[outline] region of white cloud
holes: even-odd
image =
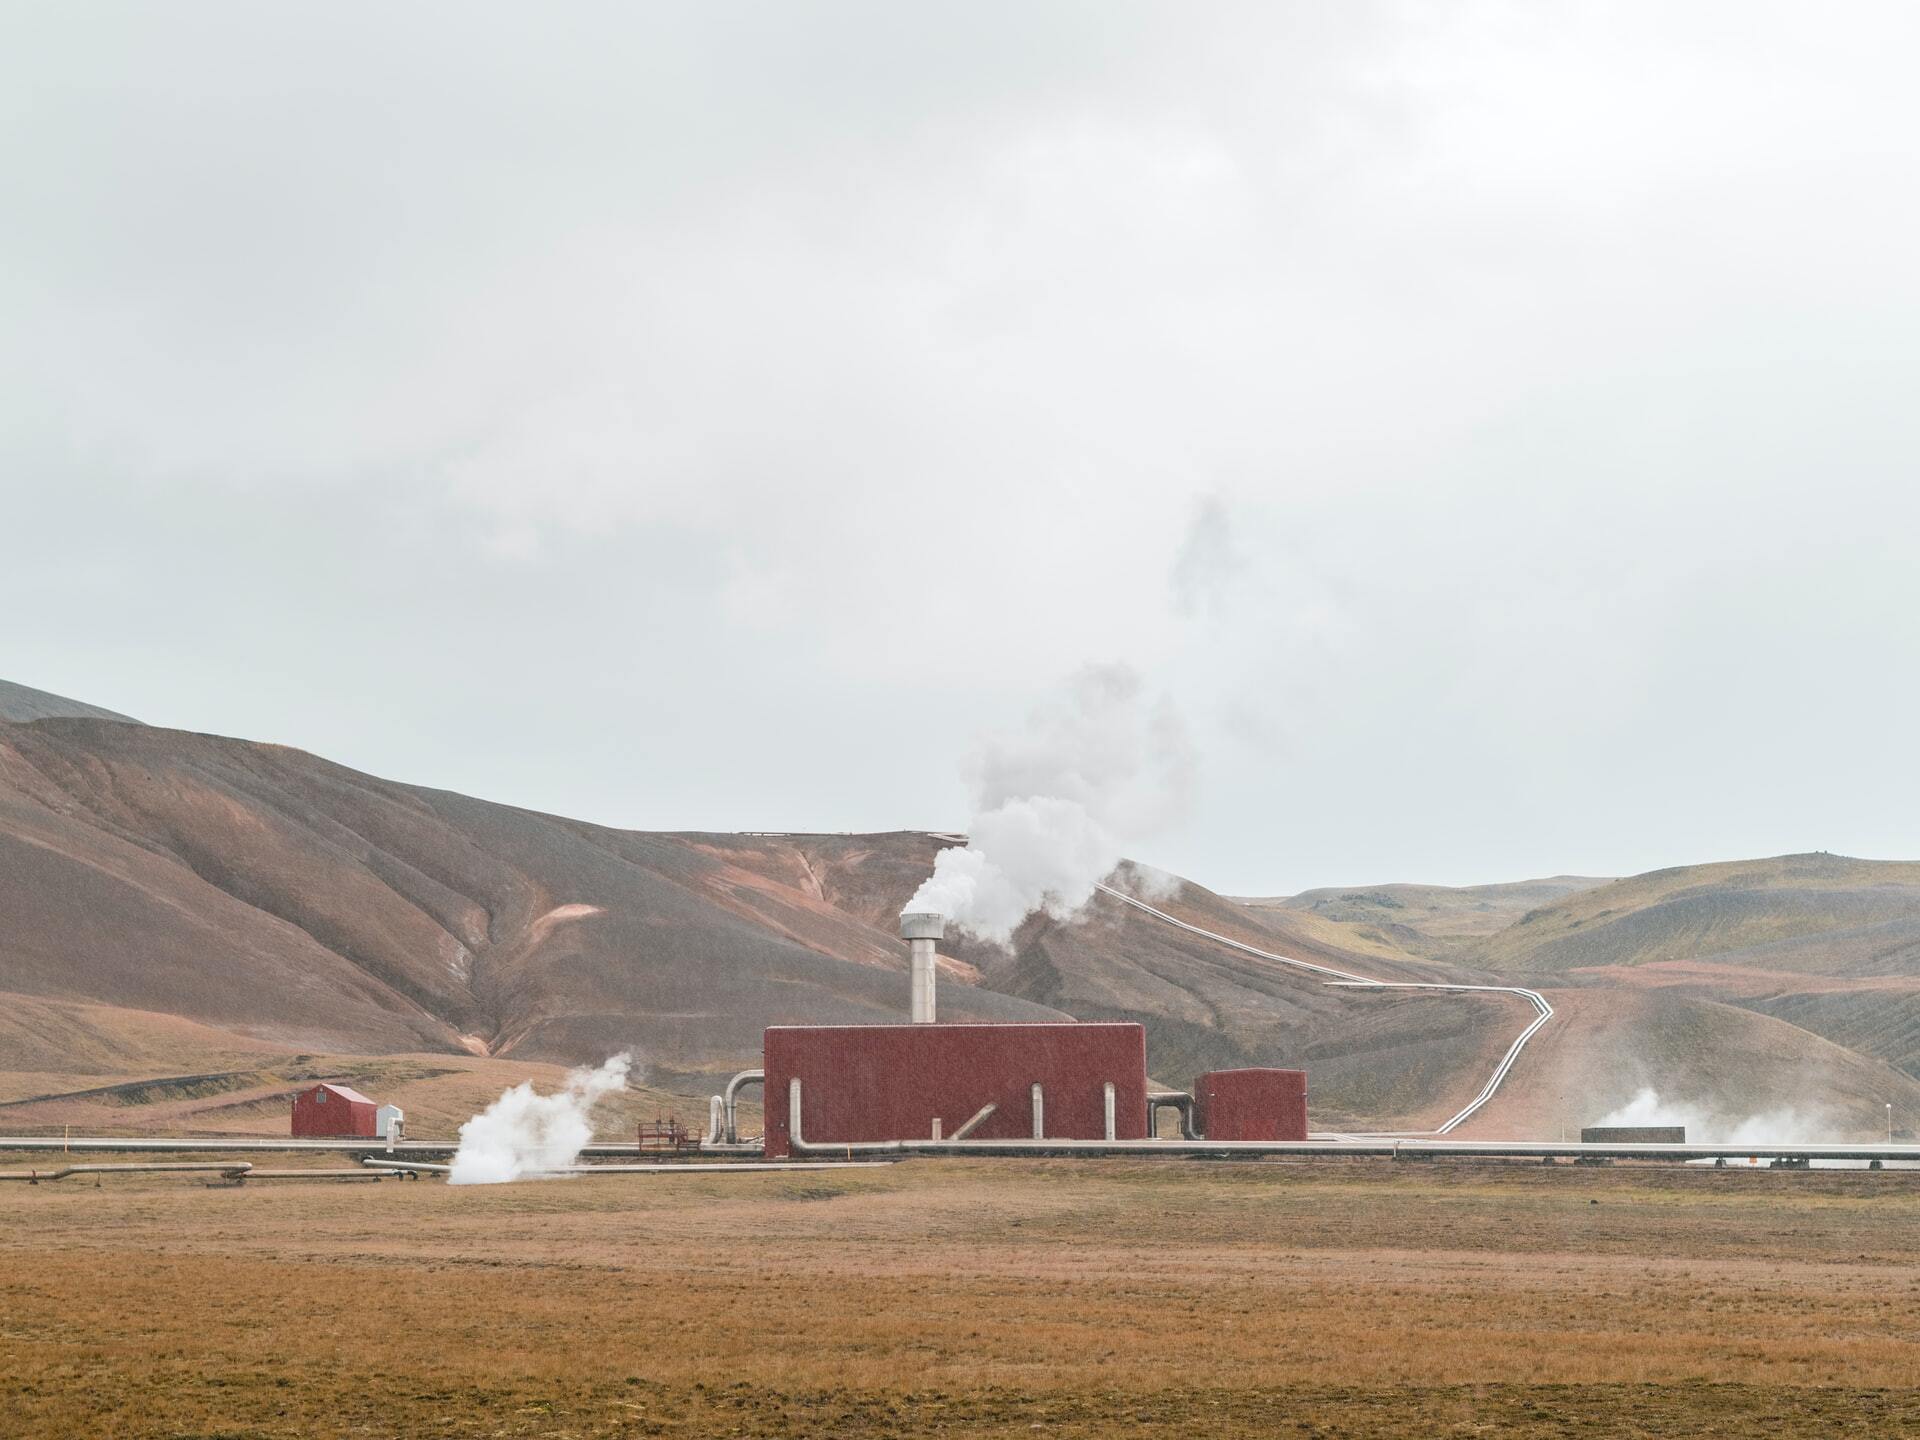
[[[1912,854],[1920,795],[1905,759],[1920,586],[1903,541],[1918,519],[1912,391],[1920,204],[1899,179],[1920,107],[1903,70],[1917,20],[1906,6],[1857,6],[1844,27],[1801,7],[1285,5],[1217,9],[828,6],[669,11],[582,3],[539,14],[475,5],[269,17],[244,4],[16,17],[0,57],[0,495],[19,548],[0,569],[0,605],[36,619],[0,645],[0,673],[164,720],[299,742],[367,768],[633,824],[958,825],[967,805],[950,757],[1076,662],[1118,656],[1180,699],[1202,755],[1198,808],[1147,857],[1238,892],[1388,876],[1467,879],[1806,847]],[[328,696],[380,693],[377,716]]]

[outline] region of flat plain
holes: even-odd
[[[9,1437],[556,1436],[1579,1436],[1920,1434],[1920,1184],[1912,1174],[1420,1164],[918,1161],[884,1168],[762,1174],[608,1177],[465,1189],[433,1181],[340,1185],[270,1180],[227,1189],[180,1177],[0,1185],[0,1433]]]

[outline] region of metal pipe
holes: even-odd
[[[913,1023],[936,1023],[936,942],[944,936],[945,917],[931,912],[903,912],[900,918],[901,936],[908,941],[910,953],[910,1013]]]
[[[989,1102],[958,1128],[951,1138],[956,1141],[965,1140],[983,1123],[997,1111],[997,1103]]]
[[[1573,1143],[1449,1141],[1412,1139],[1272,1141],[1207,1141],[1020,1139],[811,1143],[790,1133],[794,1150],[801,1153],[1025,1156],[1072,1155],[1119,1157],[1251,1157],[1264,1156],[1421,1158],[1598,1158],[1677,1161],[1729,1158],[1905,1161],[1920,1169],[1920,1145],[1868,1146],[1845,1144],[1610,1145]]]
[[[0,1171],[0,1180],[19,1180],[32,1184],[63,1179],[76,1174],[214,1172],[236,1177],[242,1176],[253,1169],[251,1162],[131,1162],[66,1164],[51,1170]]]
[[[725,1088],[723,1099],[725,1114],[725,1140],[727,1144],[739,1144],[736,1109],[738,1092],[743,1087],[750,1084],[759,1084],[764,1088],[765,1072],[762,1068],[741,1071],[730,1079]]]
[[[1106,1141],[1111,1142],[1117,1140],[1116,1107],[1116,1089],[1113,1082],[1109,1081],[1104,1084],[1103,1096],[1104,1136]]]
[[[234,1138],[230,1137],[158,1138],[107,1136],[0,1136],[0,1152],[106,1154],[112,1153],[209,1155],[314,1154],[343,1155],[354,1158],[371,1153],[384,1153],[384,1141],[378,1136],[322,1139],[296,1138]],[[392,1152],[396,1158],[451,1155],[458,1149],[458,1140],[402,1139]],[[582,1156],[628,1159],[639,1153],[637,1144],[630,1140],[622,1143],[595,1142],[583,1148]]]
[[[1031,1120],[1032,1138],[1037,1141],[1044,1137],[1044,1098],[1042,1086],[1039,1082],[1034,1082],[1031,1087]]]
[[[709,1176],[738,1173],[859,1168],[886,1168],[888,1161],[778,1161],[699,1163],[674,1163],[575,1165],[522,1177],[526,1179],[539,1179],[607,1174],[679,1174]],[[450,1166],[420,1162],[394,1162],[369,1157],[361,1163],[380,1173],[411,1174],[418,1172],[447,1174]]]
[[[903,1154],[1018,1156],[1063,1154],[1112,1157],[1175,1156],[1245,1157],[1268,1156],[1337,1157],[1582,1158],[1678,1160],[1751,1157],[1804,1160],[1903,1160],[1920,1167],[1920,1143],[1896,1146],[1804,1145],[1591,1144],[1559,1142],[1488,1142],[1408,1139],[1291,1141],[1025,1140],[965,1140],[808,1143],[802,1133],[801,1084],[797,1077],[789,1081],[789,1145],[796,1154],[827,1151],[847,1155]]]
[[[1434,991],[1470,991],[1511,994],[1527,1000],[1536,1010],[1536,1017],[1514,1040],[1487,1083],[1468,1105],[1432,1131],[1399,1133],[1446,1135],[1470,1118],[1492,1098],[1531,1038],[1555,1015],[1552,1005],[1536,991],[1527,988],[1423,982],[1387,982],[1273,953],[1184,921],[1102,882],[1095,887],[1108,896],[1176,928],[1264,960],[1328,977],[1327,984],[1363,989],[1408,989]]]
[[[1156,1091],[1148,1093],[1149,1127],[1149,1138],[1157,1138],[1158,1128],[1158,1111],[1163,1108],[1174,1108],[1179,1112],[1181,1137],[1189,1141],[1203,1138],[1195,1127],[1194,1118],[1195,1105],[1194,1098],[1188,1091]]]

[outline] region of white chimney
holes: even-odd
[[[944,936],[945,916],[930,912],[902,913],[900,918],[901,936],[909,942],[911,981],[911,1018],[914,1023],[935,1023],[935,982],[936,942]]]

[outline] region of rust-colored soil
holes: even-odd
[[[181,1179],[0,1187],[0,1411],[7,1436],[1032,1435],[1257,1436],[1920,1434],[1920,1188],[1908,1174],[1354,1165],[918,1162],[893,1169],[721,1177],[634,1177],[468,1190],[425,1183],[208,1189]]]

